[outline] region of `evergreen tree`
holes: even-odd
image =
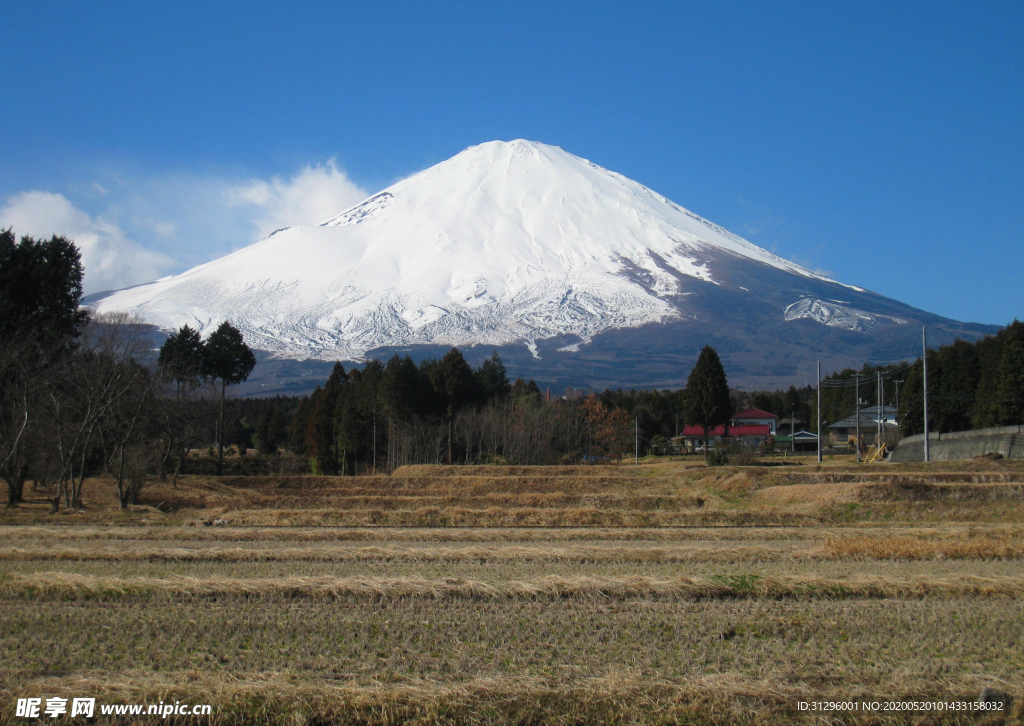
[[[302,455],[306,455],[305,439],[312,407],[310,397],[303,396],[299,401],[297,405],[291,421],[289,440],[289,447],[295,454]]]
[[[367,465],[376,473],[378,463],[378,454],[385,439],[382,421],[386,421],[387,414],[382,396],[385,367],[379,360],[370,360],[359,373],[355,404],[356,408],[364,422],[363,435]]]
[[[706,345],[700,352],[698,359],[687,380],[685,400],[685,414],[688,423],[703,427],[705,456],[709,454],[709,434],[712,427],[727,424],[733,412],[726,375],[718,354],[712,347]]]
[[[977,345],[957,339],[950,345],[940,347],[935,358],[935,366],[939,375],[934,385],[929,381],[930,390],[935,391],[934,401],[936,427],[942,432],[961,431],[971,428],[972,416],[980,374]],[[929,375],[931,379],[931,358],[929,358]],[[930,414],[932,405],[929,400]]]
[[[807,387],[807,390],[803,392],[791,385],[785,393],[783,397],[783,411],[781,415],[785,417],[795,416],[798,420],[804,422],[800,425],[809,429],[811,420],[814,416],[813,411],[807,404],[809,397],[816,396],[816,392],[811,387]],[[799,429],[794,428],[794,432]]]
[[[448,424],[448,464],[452,463],[452,421],[457,411],[478,399],[478,391],[472,370],[458,349],[453,347],[431,371],[431,381],[435,390],[445,402],[445,414]]]
[[[267,441],[272,453],[276,453],[282,443],[284,443],[288,435],[288,419],[286,414],[278,408],[274,408],[267,429]]]
[[[359,410],[358,399],[357,382],[343,388],[336,404],[335,417],[335,435],[336,445],[339,452],[339,463],[342,475],[346,474],[350,469],[348,461],[353,460],[352,472],[356,473],[360,456],[366,449],[365,443],[367,439],[368,422]]]
[[[478,391],[472,370],[459,349],[453,347],[433,368],[431,372],[431,382],[435,390],[444,398],[446,414],[449,418],[458,410],[478,399]]]
[[[511,389],[503,362],[495,350],[491,357],[485,360],[474,374],[476,385],[487,401],[506,397]]]
[[[268,430],[271,417],[273,413],[272,409],[266,408],[260,414],[255,429],[255,438],[258,451],[262,454],[271,454],[276,452],[276,447],[271,449]]]
[[[68,238],[55,236],[47,241],[37,241],[30,237],[22,237],[19,244],[11,230],[0,230],[0,474],[8,485],[8,502],[11,506],[22,501],[23,487],[35,452],[39,456],[39,448],[26,445],[41,416],[42,387],[56,366],[65,362],[75,348],[88,320],[87,312],[79,307],[82,291],[83,268],[78,250]]]
[[[979,376],[971,419],[973,428],[985,428],[999,425],[1000,418],[999,401],[1000,372],[1002,356],[1002,335],[985,336],[976,343],[978,358]]]
[[[542,395],[540,389],[532,379],[528,381],[518,377],[510,389],[510,395],[513,401],[518,405],[540,403],[542,399]]]
[[[287,416],[278,407],[265,407],[260,414],[254,432],[257,447],[261,454],[276,454],[280,446],[286,439],[288,435]]]
[[[425,415],[430,411],[428,390],[431,384],[424,379],[410,356],[401,358],[396,354],[390,359],[385,367],[381,381],[380,400],[384,415],[392,422],[407,419],[413,415]]]
[[[225,320],[208,339],[204,348],[204,371],[207,376],[221,380],[221,395],[218,430],[218,457],[217,474],[221,474],[223,470],[224,428],[224,405],[226,398],[226,389],[228,385],[236,385],[246,380],[254,367],[256,362],[254,354],[245,343],[240,332]]]
[[[55,349],[65,349],[78,340],[88,320],[88,313],[79,307],[82,291],[83,270],[80,254],[73,242],[62,236],[53,236],[50,240],[40,241],[24,235],[17,244],[13,231],[0,229],[0,346],[10,349],[19,343],[30,342],[36,351],[52,355]]]
[[[999,372],[998,398],[999,402],[999,423],[1003,425],[1018,424],[1024,422],[1024,323],[1016,320],[999,334],[1002,339]]]
[[[904,384],[901,388],[899,402],[898,422],[902,436],[916,435],[923,432],[923,368],[920,358],[907,371]],[[929,360],[929,374],[931,374],[933,362],[930,355]]]
[[[312,406],[307,428],[306,443],[306,454],[313,459],[317,473],[329,475],[338,473],[338,452],[334,426],[335,412],[338,400],[342,393],[342,388],[349,382],[349,377],[340,362],[336,362],[329,378],[323,389],[318,389],[311,398]]]
[[[186,324],[180,328],[178,332],[170,335],[159,350],[158,365],[163,369],[180,385],[196,385],[205,373],[206,365],[205,347],[198,331],[192,329]]]

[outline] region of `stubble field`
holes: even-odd
[[[708,469],[686,461],[609,467],[408,467],[391,477],[186,479],[147,488],[144,506],[118,513],[108,482],[87,482],[85,512],[51,515],[42,501],[0,512],[1,720],[15,722],[14,699],[76,691],[110,702],[183,701],[214,704],[210,723],[600,723],[987,722],[1020,719],[1024,677],[1024,469],[1017,462],[983,461],[958,464],[861,466],[842,464]],[[811,713],[800,701],[973,701],[986,685],[1017,696],[1011,713],[937,712]]]

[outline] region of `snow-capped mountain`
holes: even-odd
[[[923,313],[855,287],[843,285],[768,252],[685,209],[640,184],[554,146],[517,140],[480,144],[392,186],[315,227],[288,227],[228,256],[152,283],[120,291],[90,303],[97,311],[132,310],[166,332],[187,324],[207,332],[227,318],[240,328],[250,346],[287,359],[358,360],[377,351],[418,346],[483,346],[528,350],[533,360],[579,355],[615,332],[708,322],[719,334],[743,321],[766,320],[773,328],[805,324],[865,336],[880,328],[900,329]],[[722,318],[722,301],[734,314],[732,321]]]

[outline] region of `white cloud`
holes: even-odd
[[[85,274],[83,285],[86,293],[124,287],[153,280],[161,276],[175,262],[164,253],[144,248],[129,238],[117,223],[103,217],[94,217],[75,207],[64,195],[40,191],[28,191],[9,197],[0,212],[0,227],[13,229],[15,234],[47,239],[52,235],[63,235],[74,241],[81,252]]]
[[[15,234],[48,237],[60,233],[74,240],[82,251],[85,268],[85,286],[88,293],[147,282],[216,259],[255,242],[281,227],[318,224],[365,199],[368,195],[331,161],[301,168],[293,176],[258,179],[184,173],[142,176],[110,171],[68,186],[63,194],[46,191],[25,191],[9,196],[0,212],[0,227],[13,227]]]
[[[229,204],[254,207],[258,210],[252,222],[258,240],[277,229],[286,226],[316,225],[363,201],[368,195],[348,178],[344,172],[336,168],[332,159],[325,165],[307,166],[290,179],[253,180],[240,184],[229,184],[224,192]]]

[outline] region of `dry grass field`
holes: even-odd
[[[146,488],[142,505],[120,512],[108,481],[87,481],[84,512],[50,514],[42,492],[28,492],[29,503],[0,511],[0,691],[0,721],[16,723],[15,698],[77,693],[110,703],[210,702],[212,717],[136,718],[122,723],[433,724],[1020,723],[1024,686],[1024,467],[1021,462],[983,461],[950,464],[857,466],[848,462],[786,466],[704,468],[699,462],[661,461],[629,467],[406,467],[390,477],[187,478]],[[975,701],[985,685],[1015,695],[1010,713],[800,711],[800,701]]]

